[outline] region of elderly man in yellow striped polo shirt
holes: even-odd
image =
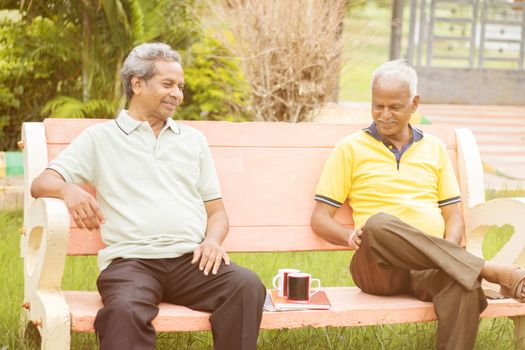
[[[525,270],[489,262],[470,254],[460,246],[464,231],[464,225],[459,206],[460,192],[451,163],[440,140],[417,129],[409,124],[410,116],[418,108],[417,77],[415,70],[399,60],[385,63],[374,72],[372,79],[372,124],[367,128],[342,139],[328,158],[316,189],[316,204],[311,221],[314,232],[335,244],[352,247],[356,250],[350,266],[352,276],[357,286],[367,293],[379,295],[411,294],[422,300],[433,302],[438,318],[437,349],[464,350],[473,348],[479,322],[479,314],[488,306],[480,283],[482,278],[501,285],[502,294],[525,301]],[[345,228],[334,219],[335,212],[347,198],[352,208],[356,230]]]

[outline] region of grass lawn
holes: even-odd
[[[436,322],[368,327],[321,328],[317,329],[311,328],[288,330],[262,331],[259,340],[259,349],[401,349],[435,349],[435,340]],[[22,224],[22,212],[0,212],[1,239],[3,243],[0,247],[0,257],[3,267],[0,274],[0,349],[5,346],[9,349],[39,349],[35,343],[19,336],[20,326],[19,321],[23,292],[22,260],[19,256],[19,229]],[[347,268],[352,252],[311,252],[309,253],[276,253],[232,254],[232,258],[240,264],[256,271],[261,277],[266,286],[270,287],[272,277],[281,266],[294,267],[311,273],[322,280],[324,286],[353,285]],[[508,318],[482,319],[475,349],[514,349],[513,338],[513,324]],[[95,257],[68,257],[63,284],[63,290],[85,289],[96,290],[95,281],[98,273]],[[211,335],[207,332],[180,333],[162,333],[158,335],[158,349],[212,349]],[[91,334],[72,334],[72,349],[97,349],[96,338]],[[513,231],[509,227],[493,231],[494,238],[500,233],[507,238]],[[496,241],[487,246],[492,250],[502,243]]]
[[[390,29],[389,25],[391,13],[389,7],[377,6],[375,2],[371,1],[365,6],[361,6],[351,7],[349,15],[346,19],[345,24],[345,31],[347,34],[347,46],[349,49],[348,57],[349,61],[344,67],[341,75],[339,97],[339,101],[370,101],[371,97],[370,85],[370,81],[372,73],[379,65],[387,61],[389,57],[389,51]]]

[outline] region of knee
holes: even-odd
[[[250,270],[245,268],[240,267],[231,274],[230,279],[230,285],[232,289],[240,291],[243,294],[247,296],[252,296],[256,299],[258,303],[264,303],[266,293],[266,289],[262,282],[257,274]]]
[[[105,305],[106,312],[110,312],[115,315],[121,316],[127,318],[132,318],[133,312],[132,302],[123,298],[118,298],[120,299],[116,299],[107,305]]]
[[[383,213],[375,214],[368,219],[363,228],[363,234],[369,237],[385,237],[385,228],[392,222],[398,220],[397,218],[389,214]]]
[[[158,305],[134,301],[123,297],[121,298],[117,298],[111,302],[104,306],[104,308],[99,311],[105,316],[115,320],[119,320],[123,322],[135,322],[139,320],[149,321],[151,319],[155,317],[158,311]]]

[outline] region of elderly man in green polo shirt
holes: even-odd
[[[501,293],[523,302],[525,298],[525,272],[519,268],[488,262],[470,254],[460,246],[464,231],[464,225],[459,206],[460,190],[444,146],[440,140],[409,125],[410,115],[416,111],[419,101],[416,71],[401,61],[392,61],[384,64],[375,71],[372,78],[372,124],[363,130],[342,139],[327,160],[317,187],[315,197],[316,203],[311,220],[314,231],[334,244],[353,247],[356,251],[351,263],[350,270],[356,285],[368,293],[379,295],[411,294],[422,300],[433,302],[438,319],[438,349],[472,350],[475,341],[480,313],[488,306],[480,283],[482,278],[501,285]],[[354,220],[357,229],[353,230],[340,225],[334,218],[336,211],[347,198],[352,207]]]
[[[97,284],[104,306],[96,315],[95,328],[102,349],[153,349],[155,345],[155,331],[151,322],[157,314],[159,302],[165,301],[212,313],[210,318],[215,349],[255,349],[266,291],[256,274],[231,262],[221,245],[228,231],[228,221],[215,168],[205,137],[197,130],[170,119],[183,99],[184,78],[179,54],[166,44],[152,43],[136,46],[124,61],[121,76],[130,109],[121,111],[116,119],[90,127],[71,143],[32,184],[31,190],[34,197],[55,197],[63,199],[78,227],[91,230],[100,229],[106,247],[99,252],[100,275]],[[97,190],[97,200],[76,184],[91,183]]]

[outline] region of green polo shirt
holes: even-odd
[[[343,138],[337,145],[327,160],[315,193],[315,200],[339,207],[348,199],[353,211],[353,216],[356,227],[362,227],[371,216],[380,212],[388,213],[430,235],[443,237],[445,225],[440,206],[460,202],[460,192],[453,168],[443,143],[437,138],[430,135],[425,135],[413,127],[414,137],[411,143],[398,152],[394,152],[389,145],[384,144],[373,126]]]
[[[90,183],[97,189],[97,200],[106,219],[101,231],[106,248],[99,251],[99,266],[102,271],[116,257],[131,258],[166,258],[177,257],[193,251],[205,237],[207,218],[204,202],[221,198],[220,186],[206,138],[197,130],[169,119],[157,138],[148,123],[132,119],[124,109],[116,119],[90,127],[80,135],[47,166],[62,175],[66,182],[75,184]]]

